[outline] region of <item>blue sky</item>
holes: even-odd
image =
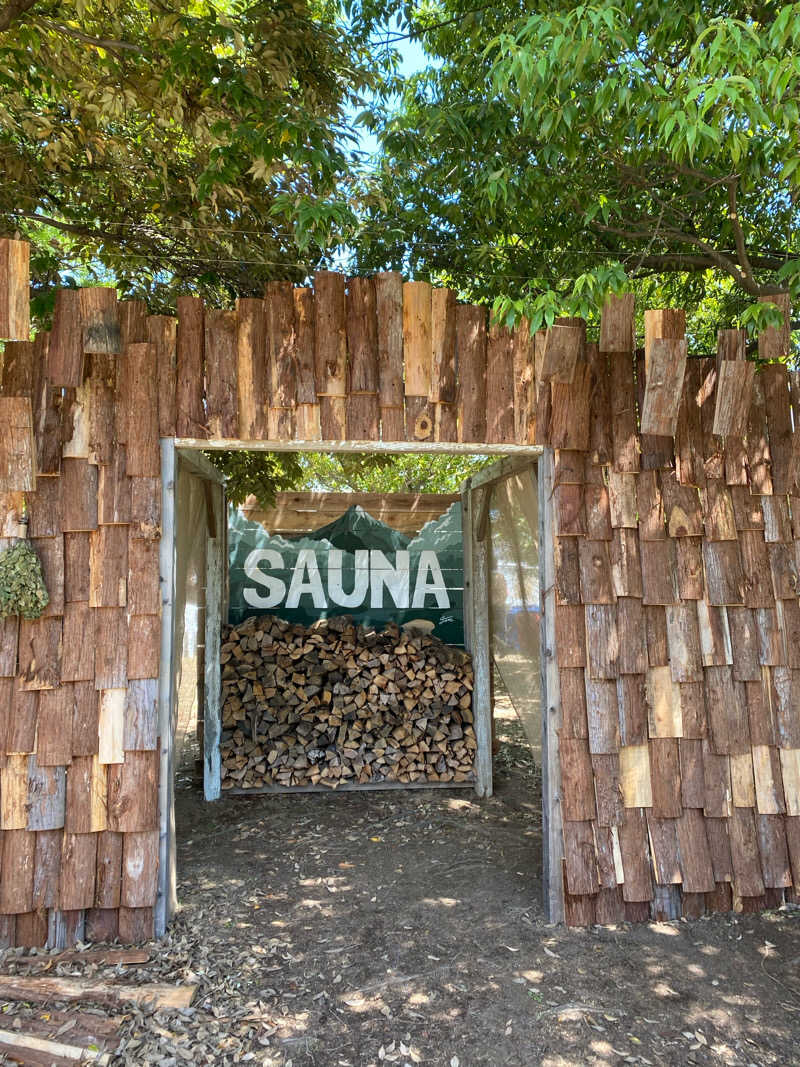
[[[396,46],[400,57],[399,73],[406,78],[424,67],[428,60],[419,42],[415,40],[404,39],[397,42]],[[377,148],[377,141],[374,135],[364,127],[359,127],[359,150],[369,153],[375,152]]]

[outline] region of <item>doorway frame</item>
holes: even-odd
[[[488,601],[489,559],[486,529],[492,484],[517,471],[538,463],[546,453],[542,446],[472,442],[287,441],[226,439],[162,438],[161,443],[162,473],[162,533],[159,554],[162,608],[159,689],[159,732],[161,740],[159,792],[159,866],[154,935],[162,937],[176,909],[176,836],[174,812],[174,761],[176,714],[175,699],[177,540],[176,490],[181,463],[195,475],[222,488],[222,507],[215,510],[215,536],[207,539],[206,585],[214,610],[205,611],[204,795],[207,801],[220,799],[220,773],[218,744],[222,718],[218,695],[221,616],[226,600],[225,566],[227,525],[223,475],[204,457],[203,451],[237,451],[482,455],[497,456],[499,461],[470,477],[462,486],[465,539],[465,629],[473,659],[476,738],[477,742],[475,794],[480,797],[492,796],[491,690]],[[546,905],[555,898],[548,890],[552,865],[548,863],[549,834],[543,834],[543,871]],[[543,547],[542,480],[539,476],[540,574]],[[546,760],[545,729],[548,720],[543,710],[543,765]],[[543,820],[547,821],[543,768]],[[544,642],[542,646],[542,683],[545,687]],[[541,707],[547,706],[543,687]]]

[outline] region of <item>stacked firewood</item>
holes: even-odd
[[[307,628],[270,616],[256,616],[224,631],[221,653],[223,724],[221,747],[222,789],[358,784],[399,783],[464,783],[472,780],[476,745],[472,712],[473,673],[469,655],[429,635],[403,631],[394,624],[381,631],[359,626],[347,615],[319,621]]]

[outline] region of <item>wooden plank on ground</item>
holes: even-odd
[[[49,977],[0,976],[0,997],[6,1000],[45,1003],[50,1001],[81,1002],[114,1005],[131,1003],[157,1010],[183,1010],[189,1008],[198,985],[193,984],[171,985],[164,983],[150,983],[133,986],[113,984],[89,979]]]
[[[66,1065],[72,1063],[94,1063],[102,1065],[110,1063],[110,1054],[80,1045],[66,1043],[23,1033],[19,1031],[0,1030],[0,1052],[12,1062],[24,1063],[33,1067],[46,1067]]]

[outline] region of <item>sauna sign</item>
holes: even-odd
[[[233,625],[252,614],[273,614],[306,625],[320,617],[349,614],[362,624],[380,627],[390,621],[421,626],[449,643],[463,644],[463,552],[460,504],[455,503],[438,519],[426,524],[413,539],[373,518],[359,506],[352,506],[340,519],[296,540],[270,534],[260,524],[244,519],[240,512],[233,512],[229,528],[230,583],[229,620]]]

